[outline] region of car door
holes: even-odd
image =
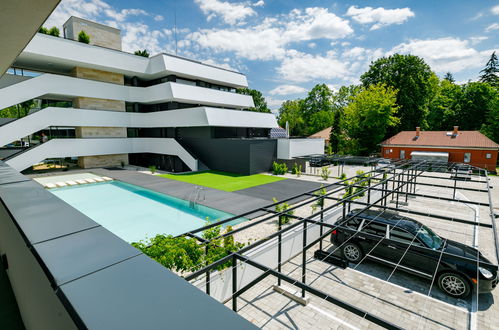
[[[364,253],[371,257],[378,258],[382,257],[386,252],[386,244],[385,240],[387,228],[386,224],[371,221],[366,219],[362,225],[361,229],[357,235],[358,242],[362,249]]]
[[[411,233],[401,228],[395,227],[389,227],[388,240],[387,248],[392,252],[389,255],[390,261],[403,267],[405,267],[412,271],[416,271],[422,275],[430,275],[433,273],[429,268],[429,257],[423,244]]]

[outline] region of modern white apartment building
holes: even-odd
[[[277,139],[269,139],[269,130],[277,126],[275,115],[244,110],[254,106],[251,96],[236,93],[236,88],[247,87],[247,80],[243,74],[172,55],[160,54],[148,58],[121,51],[120,30],[78,18],[72,17],[64,25],[64,37],[56,37],[38,33],[14,62],[11,69],[0,80],[0,110],[26,101],[35,100],[36,107],[27,116],[11,121],[4,119],[0,124],[0,146],[5,146],[28,136],[46,135],[50,138],[47,142],[33,145],[4,159],[7,164],[18,170],[23,170],[46,159],[77,157],[79,166],[83,168],[132,164],[144,166],[154,165],[161,169],[175,171],[199,170],[208,168],[246,174],[268,170],[277,155]],[[77,42],[79,31],[85,31],[90,37],[90,44]]]

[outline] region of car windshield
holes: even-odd
[[[436,249],[440,249],[443,239],[440,237],[429,228],[423,225],[420,225],[422,226],[418,229],[417,236],[421,241],[422,241],[429,247],[436,250]]]

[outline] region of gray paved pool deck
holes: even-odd
[[[90,169],[82,172],[90,172],[98,175],[111,177],[111,178],[143,187],[155,191],[186,200],[190,200],[195,193],[197,188],[201,187],[200,198],[197,202],[203,205],[237,215],[266,206],[272,203],[272,197],[281,200],[321,187],[320,183],[308,182],[301,180],[288,179],[242,190],[233,192],[228,192],[165,178],[128,170]],[[251,219],[263,214],[262,212],[256,212],[246,217]]]

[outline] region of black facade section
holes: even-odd
[[[163,171],[174,172],[183,172],[190,171],[189,167],[177,156],[172,155],[168,155],[149,153],[136,153],[132,154],[129,154],[129,162],[133,165],[145,167],[154,166],[158,169]]]
[[[225,139],[221,138],[217,139],[185,138],[177,140],[191,152],[202,162],[209,168],[213,170],[225,171],[245,175],[249,175],[267,171],[271,168],[272,162],[276,159],[277,149],[277,140],[273,139]]]

